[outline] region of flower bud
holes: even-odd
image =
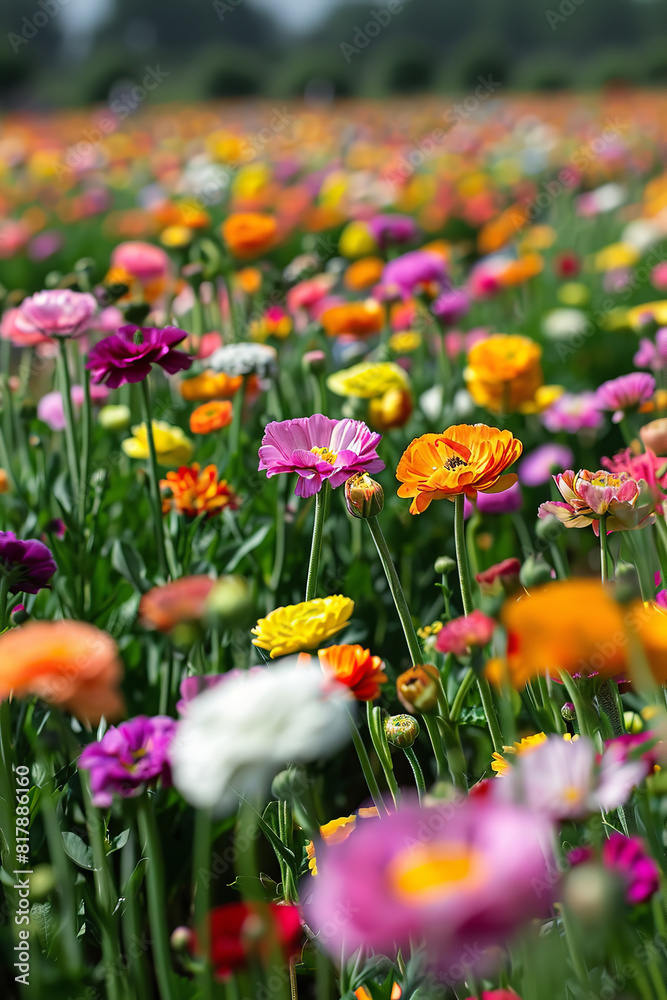
[[[271,795],[278,799],[282,799],[291,804],[300,799],[310,784],[306,771],[303,767],[292,764],[277,774],[273,780],[271,788]]]
[[[438,691],[440,683],[440,677],[437,668],[431,664],[414,665],[398,677],[396,683],[398,699],[408,712],[418,712],[424,714],[433,713],[437,707]]]
[[[131,413],[128,406],[121,404],[111,404],[101,408],[98,415],[98,419],[100,424],[104,429],[117,431],[125,429],[130,426],[131,417]]]
[[[576,717],[576,710],[574,704],[571,702],[565,702],[561,708],[561,715],[564,720],[569,722],[574,720]]]
[[[305,371],[317,375],[323,374],[326,370],[327,366],[327,361],[325,352],[321,350],[312,350],[305,353],[302,358],[302,366]]]
[[[402,714],[389,717],[384,722],[384,729],[386,738],[389,743],[395,746],[406,749],[412,746],[418,737],[420,732],[420,726],[416,719],[410,715]]]
[[[0,468],[0,494],[7,494],[10,490],[10,481],[8,473],[3,469]]]
[[[223,627],[232,628],[243,628],[253,617],[253,603],[249,585],[245,578],[239,575],[224,575],[217,580],[207,599],[207,610]]]
[[[175,928],[170,937],[170,943],[173,950],[177,952],[185,951],[190,949],[193,939],[193,933],[191,929],[185,926],[180,926]]]
[[[552,580],[552,568],[549,566],[541,555],[535,556],[530,555],[526,560],[521,568],[519,576],[521,584],[527,588],[539,586]]]
[[[535,533],[537,538],[541,541],[548,543],[552,543],[556,542],[561,533],[566,530],[565,526],[559,519],[552,515],[550,515],[542,519],[538,519],[535,525]]]
[[[18,604],[12,609],[11,618],[12,625],[18,626],[26,622],[30,616],[23,604]]]
[[[619,903],[617,886],[614,881],[602,867],[592,863],[584,863],[576,866],[568,875],[563,890],[563,901],[574,916],[585,926],[591,926],[606,922],[609,915],[618,912]]]
[[[366,519],[378,515],[384,508],[384,495],[383,488],[366,473],[358,473],[345,482],[345,500],[348,511],[353,517]]]
[[[456,569],[456,561],[448,556],[442,556],[435,560],[434,569],[437,574],[446,575]]]
[[[632,563],[620,562],[617,564],[615,576],[616,584],[614,591],[614,596],[617,601],[622,604],[626,604],[637,600],[641,600],[641,591],[638,574],[636,568]]]

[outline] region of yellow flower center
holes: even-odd
[[[429,903],[461,888],[474,886],[480,882],[485,867],[480,854],[464,843],[452,843],[445,845],[422,845],[399,854],[389,865],[388,874],[392,887],[404,901],[418,905]]]
[[[317,455],[324,461],[334,465],[338,456],[338,454],[325,447],[313,447],[310,452]]]

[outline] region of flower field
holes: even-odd
[[[486,96],[472,108],[431,98],[380,103],[153,106],[124,120],[107,110],[9,115],[0,135],[0,996],[60,1000],[615,1000],[667,1000],[667,783],[667,522],[667,173],[664,167],[667,96],[611,92],[595,96]]]

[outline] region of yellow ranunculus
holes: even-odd
[[[176,466],[188,463],[192,456],[194,449],[193,443],[184,433],[181,428],[174,426],[162,421],[152,421],[152,426],[158,463],[165,466]],[[123,450],[130,458],[145,459],[149,458],[149,449],[146,423],[132,427],[133,437],[125,439],[122,443]]]
[[[410,383],[405,371],[398,365],[390,362],[362,362],[347,369],[331,374],[327,380],[327,387],[336,394],[341,396],[371,399],[382,396],[391,389],[409,389]]]
[[[349,259],[355,259],[374,254],[377,250],[377,245],[367,225],[360,221],[351,221],[342,231],[339,242],[339,251],[341,255]]]
[[[422,340],[421,334],[415,331],[399,331],[392,334],[389,340],[389,347],[397,354],[403,354],[415,352],[421,346]]]
[[[601,272],[632,266],[639,260],[640,255],[638,250],[633,245],[619,242],[608,245],[594,255],[594,266],[596,271]]]
[[[529,338],[518,335],[495,334],[473,345],[468,355],[468,365],[464,372],[467,389],[477,404],[495,412],[514,412],[524,407],[533,405],[538,389],[543,385],[543,376],[540,361],[542,351],[540,346]]]
[[[266,618],[259,619],[256,626],[251,630],[255,637],[251,641],[258,647],[269,650],[271,659],[304,650],[315,650],[324,642],[345,627],[354,609],[354,602],[349,598],[339,595],[335,595],[277,608],[269,613]]]

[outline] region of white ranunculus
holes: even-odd
[[[298,665],[294,657],[277,665],[233,677],[202,693],[189,703],[187,715],[180,723],[170,753],[174,785],[188,802],[196,807],[213,809],[218,816],[233,811],[241,795],[253,802],[267,794],[273,777],[289,763],[305,762],[330,756],[349,738],[348,708],[354,700],[348,688],[326,677],[318,667]]]
[[[589,325],[589,321],[585,312],[576,308],[569,308],[565,307],[552,310],[543,317],[542,324],[542,333],[551,340],[566,340],[575,335],[585,333]]]

